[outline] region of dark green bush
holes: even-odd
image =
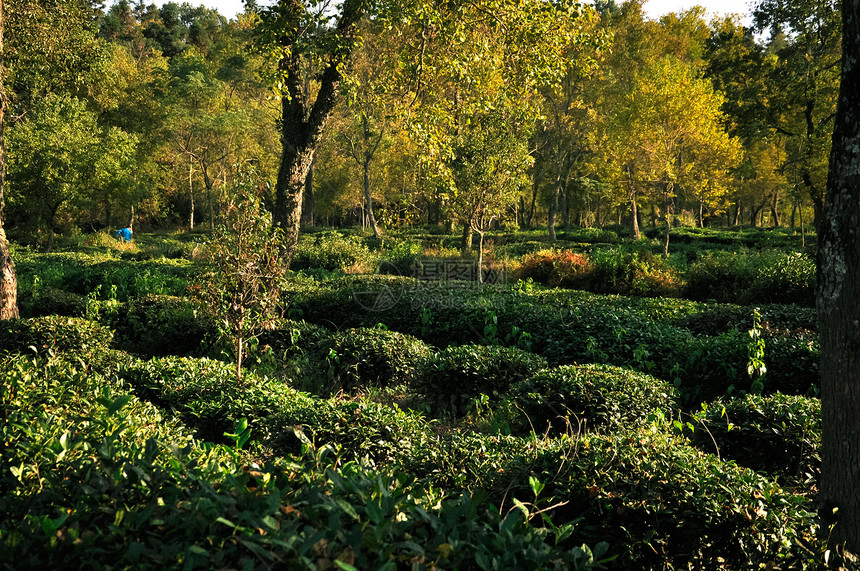
[[[283,568],[289,569],[350,568],[541,568],[590,569],[595,564],[587,547],[559,547],[561,534],[529,525],[518,512],[506,516],[467,493],[448,499],[404,485],[407,479],[395,474],[374,472],[353,462],[343,465],[323,449],[285,460],[276,458],[260,465],[237,451],[196,443],[178,423],[159,414],[155,407],[124,393],[121,380],[91,375],[64,363],[52,363],[47,373],[20,359],[13,367],[0,366],[0,397],[6,422],[0,423],[2,465],[12,467],[0,474],[0,566],[7,569],[124,568],[144,569]],[[595,553],[599,557],[606,547],[599,545]]]
[[[343,331],[332,336],[330,342],[322,345],[327,352],[326,358],[329,369],[332,373],[329,389],[335,391],[394,386],[412,382],[417,378],[423,364],[431,354],[430,348],[423,342],[409,335],[393,331],[378,329],[357,328]]]
[[[806,306],[814,305],[815,263],[808,256],[798,253],[787,254],[780,252],[712,252],[703,256],[691,264],[688,271],[685,295],[691,299],[702,300],[713,299],[720,302],[747,304],[754,303],[794,303]]]
[[[677,391],[670,385],[663,381],[639,372],[607,365],[569,365],[542,371],[526,380],[512,386],[508,397],[514,417],[512,423],[518,431],[527,433],[532,428],[539,434],[549,430],[553,432],[564,432],[571,428],[575,431],[592,429],[606,431],[613,431],[643,422],[658,410],[668,413],[677,407]]]
[[[738,391],[748,392],[751,388],[751,381],[746,369],[749,357],[748,346],[750,338],[746,331],[732,330],[720,335],[692,338],[677,346],[674,361],[682,367],[683,372],[679,374],[683,383],[680,388],[689,399],[706,401]],[[767,338],[763,357],[768,371],[763,380],[765,393],[781,392],[787,394],[803,395],[816,392],[819,381],[819,369],[818,344],[816,336],[797,335]]]
[[[18,302],[21,317],[37,317],[50,315],[76,317],[84,317],[87,311],[87,297],[51,287],[41,287],[34,290],[28,290],[19,295]]]
[[[699,451],[685,439],[671,436],[668,429],[655,424],[634,430],[558,440],[554,445],[539,448],[530,464],[532,477],[546,485],[541,494],[555,503],[566,502],[550,514],[560,522],[580,516],[573,542],[607,541],[617,558],[607,566],[611,569],[748,569],[771,565],[786,569],[819,568],[807,546],[815,544],[815,518],[810,500],[784,491],[771,479]],[[509,496],[521,498],[535,497],[524,476],[505,487]]]
[[[43,358],[53,354],[61,354],[69,358],[81,360],[86,363],[99,364],[107,357],[113,334],[111,330],[97,323],[81,318],[52,316],[27,319],[0,321],[0,354],[36,354]]]
[[[362,273],[372,271],[376,265],[375,255],[358,239],[353,237],[346,238],[337,232],[322,232],[324,233],[302,235],[290,265],[292,270],[321,269],[332,271],[339,270],[351,273]]]
[[[505,394],[513,383],[527,378],[547,366],[547,362],[543,357],[512,347],[473,345],[466,345],[448,348],[432,356],[428,361],[416,385],[417,390],[431,407],[461,415],[470,401],[481,394],[497,399]]]
[[[237,384],[234,371],[228,363],[205,359],[168,358],[145,361],[132,361],[120,371],[121,377],[128,380],[142,396],[163,407],[173,409],[182,420],[197,431],[199,437],[210,441],[227,443],[223,433],[232,431],[241,418],[246,418],[251,431],[252,443],[265,446],[285,455],[299,452],[306,439],[320,446],[328,444],[339,449],[344,458],[351,460],[363,459],[376,463],[385,463],[410,453],[415,443],[430,436],[430,429],[420,415],[403,412],[395,408],[365,401],[351,402],[334,399],[322,399],[296,391],[286,383],[247,372],[241,385]]]
[[[817,398],[778,394],[768,395],[747,395],[743,398],[718,400],[708,405],[702,418],[704,424],[696,427],[693,440],[698,447],[752,469],[765,472],[777,478],[784,485],[791,485],[799,488],[819,479],[820,473],[821,451],[821,402]]]
[[[418,262],[424,258],[422,245],[416,242],[403,240],[398,240],[394,245],[387,248],[378,267],[379,273],[407,276],[412,275],[413,269]]]
[[[319,353],[319,346],[331,338],[332,332],[324,327],[303,321],[286,320],[281,323],[277,329],[263,331],[258,338],[258,347],[261,352],[270,349],[278,361],[283,362],[310,353]]]
[[[141,298],[132,299],[116,308],[114,312],[108,313],[102,318],[116,330],[115,345],[126,352],[148,357],[173,355],[180,356],[200,355],[207,352],[209,346],[215,339],[216,329],[214,324],[197,303],[180,297],[159,295],[148,295]]]
[[[553,365],[595,362],[632,368],[678,384],[684,402],[688,404],[724,395],[731,390],[750,390],[747,370],[749,337],[746,331],[753,325],[749,310],[728,310],[727,316],[706,317],[699,330],[693,327],[696,314],[719,306],[679,300],[598,295],[579,291],[503,286],[463,288],[422,286],[414,280],[381,276],[371,279],[347,278],[304,289],[292,299],[308,321],[346,327],[372,326],[380,322],[392,329],[411,334],[439,348],[455,344],[499,342],[530,347],[532,352],[543,356]],[[818,383],[818,348],[816,334],[802,327],[815,317],[813,309],[770,304],[762,307],[762,330],[767,345],[764,359],[768,368],[764,391],[805,394]],[[715,335],[692,335],[712,331]],[[489,337],[487,327],[494,329]]]

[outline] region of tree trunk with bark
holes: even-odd
[[[313,185],[315,161],[312,164],[305,182],[303,201],[303,206],[301,214],[301,227],[309,228],[314,226],[314,194]]]
[[[6,168],[5,141],[5,113],[7,100],[5,88],[5,56],[3,39],[4,21],[4,0],[0,0],[0,320],[10,319],[19,317],[17,302],[17,278],[14,265],[3,225],[4,219],[5,178]]]
[[[640,239],[639,217],[638,206],[636,200],[636,189],[635,182],[633,178],[632,166],[628,165],[626,168],[628,176],[627,183],[628,197],[630,201],[632,214],[631,231],[631,237],[636,240]]]
[[[860,420],[860,326],[860,176],[860,64],[860,0],[842,0],[843,38],[842,78],[832,145],[825,203],[819,220],[818,281],[816,295],[820,331],[821,387],[823,425],[822,476],[818,500],[825,523],[836,521],[829,541],[837,553],[842,549],[857,553],[860,549]]]
[[[300,41],[298,28],[285,31],[278,42],[285,51],[279,62],[285,92],[281,96],[281,134],[282,152],[275,190],[274,224],[282,228],[284,237],[283,263],[288,267],[298,243],[304,188],[320,138],[336,102],[342,77],[340,66],[350,57],[352,36],[356,25],[363,13],[362,3],[346,1],[342,6],[336,29],[341,45],[332,49],[327,58],[327,66],[319,76],[319,87],[312,103],[308,99],[309,95],[302,88],[302,75],[301,59],[295,44]],[[287,21],[298,17],[302,10],[301,6],[292,7],[289,1],[278,5],[285,13]]]
[[[461,253],[462,257],[466,258],[470,256],[472,247],[473,239],[473,229],[469,223],[464,223],[461,244]]]

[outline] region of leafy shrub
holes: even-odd
[[[676,270],[669,266],[666,260],[648,250],[628,251],[621,249],[597,249],[590,256],[594,268],[593,291],[600,293],[616,293],[626,295],[672,297],[677,297],[680,291],[681,281]]]
[[[258,338],[258,346],[261,352],[270,349],[278,361],[283,362],[311,352],[318,353],[320,344],[330,339],[332,332],[321,326],[303,321],[285,320],[275,329],[263,331]]]
[[[417,242],[405,240],[397,240],[394,245],[386,250],[378,268],[379,273],[385,273],[406,276],[411,275],[414,267],[418,261],[424,258],[422,245]]]
[[[676,408],[677,392],[672,386],[659,379],[638,372],[607,365],[569,365],[542,371],[526,380],[513,385],[509,394],[509,401],[520,414],[515,424],[521,432],[532,428],[539,433],[549,430],[556,432],[564,432],[570,422],[575,430],[579,428],[616,431],[620,426],[629,426],[644,422],[649,416],[660,410],[668,413]]]
[[[288,459],[275,458],[259,466],[238,452],[195,442],[180,424],[159,414],[155,407],[124,393],[121,379],[91,376],[66,364],[52,363],[47,375],[20,359],[13,367],[0,367],[0,394],[6,421],[0,425],[0,459],[9,467],[0,477],[0,565],[9,568],[181,568],[189,569],[279,567],[294,569],[340,568],[429,568],[524,567],[590,569],[606,548],[560,547],[561,534],[529,525],[517,511],[505,516],[468,494],[446,500],[405,485],[401,475],[374,472],[355,463],[342,464],[324,449]]]
[[[691,338],[676,346],[675,361],[684,372],[680,376],[684,384],[679,388],[694,401],[710,400],[737,391],[750,391],[750,381],[746,368],[749,357],[748,346],[750,338],[746,331],[732,330],[717,336],[702,336]],[[813,337],[801,336],[773,337],[766,340],[764,355],[767,372],[763,380],[765,393],[781,392],[787,394],[803,395],[815,391],[819,381],[819,370],[818,341]]]
[[[316,268],[320,268],[331,271],[338,270],[350,273],[364,273],[372,271],[376,265],[374,254],[357,238],[346,238],[337,232],[325,232],[314,235],[302,235],[290,265],[292,270],[302,270]]]
[[[57,253],[41,254],[29,253],[15,263],[22,294],[42,288],[51,288],[85,296],[97,295],[123,302],[131,298],[153,294],[181,296],[187,294],[189,277],[198,269],[188,260],[170,260],[166,259],[142,261],[119,260],[106,254]]]
[[[811,259],[799,253],[765,252],[752,253],[714,252],[703,256],[691,264],[688,272],[685,295],[691,299],[703,300],[712,299],[722,302],[731,302],[744,304],[755,303],[795,303],[807,306],[814,305],[815,266]]]
[[[86,314],[87,306],[87,298],[81,295],[50,287],[41,287],[36,289],[30,289],[22,293],[18,298],[20,315],[24,317],[35,317],[53,315],[76,317],[82,317]]]
[[[150,357],[173,355],[182,356],[199,355],[206,352],[206,340],[214,339],[215,327],[211,320],[201,313],[197,304],[191,301],[173,296],[149,295],[142,298],[130,300],[117,308],[116,312],[104,318],[116,330],[115,344],[118,348],[137,355]]]
[[[418,391],[432,407],[456,413],[462,413],[470,400],[482,394],[497,398],[505,394],[512,384],[528,377],[547,366],[547,361],[541,357],[514,347],[469,345],[446,348],[430,358],[416,386]]]
[[[742,398],[717,400],[707,406],[703,415],[704,426],[695,430],[693,439],[698,447],[752,469],[765,472],[776,477],[783,483],[799,487],[811,481],[817,481],[820,474],[821,450],[821,401],[816,398],[778,394],[768,395],[747,395]]]
[[[780,253],[769,256],[761,268],[750,288],[745,294],[741,302],[793,303],[809,307],[816,305],[814,296],[816,277],[816,268],[814,259],[800,253],[794,253],[784,254]]]
[[[252,443],[265,446],[285,455],[300,452],[304,442],[335,446],[346,459],[389,463],[411,451],[416,441],[429,437],[429,428],[420,416],[366,401],[350,402],[333,399],[321,399],[297,391],[284,382],[247,373],[240,391],[229,364],[211,359],[168,358],[129,362],[120,372],[121,377],[127,380],[146,398],[161,406],[175,410],[180,419],[196,430],[200,438],[215,442],[228,443],[223,434],[231,431],[242,418],[246,419],[251,432]]]
[[[111,330],[97,323],[80,318],[52,316],[27,319],[3,321],[0,325],[0,354],[31,354],[35,350],[36,354],[43,358],[56,354],[63,354],[72,358],[95,364],[101,363],[107,356],[113,334]]]
[[[531,463],[530,483],[522,476],[506,486],[507,494],[520,498],[529,497],[536,481],[545,485],[541,493],[560,505],[550,515],[560,522],[579,516],[572,542],[607,541],[611,547],[609,554],[618,557],[607,567],[614,569],[748,569],[771,564],[791,569],[817,568],[805,546],[813,544],[815,519],[810,500],[784,491],[775,481],[691,447],[686,439],[670,435],[668,428],[657,423],[635,429],[559,440],[549,446],[540,447]],[[515,466],[507,466],[506,473],[516,473]]]
[[[587,256],[570,251],[542,250],[523,256],[522,262],[515,275],[516,279],[525,280],[530,278],[537,283],[553,287],[565,287],[579,289],[587,289],[593,277],[593,268]]]
[[[357,328],[340,332],[331,337],[331,342],[323,345],[328,350],[327,361],[333,375],[331,382],[333,390],[393,386],[412,382],[418,375],[424,362],[431,354],[430,348],[423,342],[409,335],[381,329]]]

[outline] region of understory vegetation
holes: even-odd
[[[772,244],[791,237],[759,234],[731,256],[722,253],[726,231],[705,232],[664,260],[650,242],[568,240],[551,248],[522,234],[498,235],[487,264],[498,278],[486,285],[439,275],[438,269],[471,261],[451,254],[444,234],[374,237],[331,231],[303,235],[294,269],[280,294],[284,316],[250,342],[240,382],[230,358],[230,345],[197,292],[205,247],[196,234],[142,238],[139,247],[91,246],[44,254],[17,247],[22,317],[0,326],[0,392],[2,396],[0,500],[0,565],[12,569],[63,567],[127,568],[490,569],[818,569],[823,563],[827,529],[814,504],[820,470],[821,424],[818,394],[818,338],[809,289],[814,279],[809,258]]]

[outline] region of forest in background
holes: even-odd
[[[784,2],[765,0],[754,9],[753,28],[744,28],[737,17],[707,21],[700,7],[652,21],[643,16],[642,2],[597,2],[594,6],[562,5],[538,14],[506,13],[502,34],[473,13],[432,21],[421,2],[396,4],[398,12],[362,20],[360,41],[342,70],[341,94],[317,147],[304,195],[303,225],[362,226],[375,230],[417,224],[482,229],[547,227],[552,238],[557,227],[627,224],[634,236],[641,225],[802,226],[815,222],[821,211],[839,74],[840,20],[836,2]],[[229,199],[239,171],[252,165],[259,176],[264,202],[272,208],[280,152],[281,105],[276,60],[259,33],[261,18],[254,3],[232,21],[207,8],[170,2],[160,7],[123,1],[108,7],[88,2],[57,0],[36,6],[26,2],[6,4],[7,170],[5,228],[11,240],[51,248],[53,236],[126,226],[133,212],[139,228],[213,228]],[[315,96],[324,62],[304,53],[301,97]]]

